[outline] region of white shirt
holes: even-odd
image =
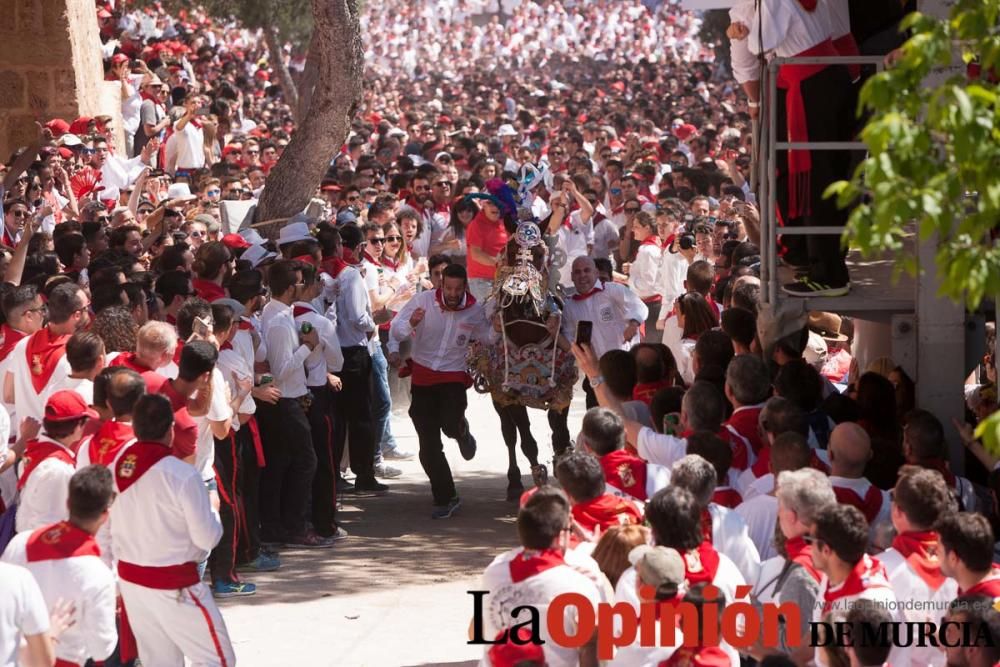
[[[877,556],[887,571],[889,581],[897,598],[902,601],[920,601],[923,605],[910,605],[902,611],[906,621],[913,623],[938,623],[949,602],[958,597],[958,584],[953,578],[947,578],[936,591],[932,591],[929,585],[914,571],[912,567],[899,551],[891,547]],[[911,652],[913,667],[929,666],[942,667],[946,664],[944,652],[935,647],[927,646],[923,647],[913,646]]]
[[[891,501],[887,491],[879,490],[882,497],[881,506],[874,521],[870,522],[870,532],[873,539],[879,535],[883,527],[891,526]],[[863,499],[873,485],[866,478],[848,478],[830,475],[829,477],[831,485],[834,489],[841,488],[850,489],[857,493],[859,497]]]
[[[0,667],[16,667],[19,647],[23,636],[32,636],[47,632],[50,626],[48,610],[43,595],[31,573],[24,568],[0,561]]]
[[[205,167],[204,140],[203,130],[189,121],[181,130],[176,130],[177,122],[174,126],[175,130],[174,135],[176,143],[176,169],[192,170]]]
[[[145,167],[141,155],[131,159],[125,160],[113,154],[109,154],[101,168],[101,184],[105,189],[99,193],[101,199],[118,199],[121,190],[129,187],[134,183]]]
[[[303,322],[309,322],[317,332],[319,340],[319,344],[306,359],[305,363],[307,374],[307,385],[311,387],[324,386],[328,381],[327,373],[337,373],[343,368],[344,359],[335,324],[314,309],[314,305],[303,302],[296,302],[293,306],[293,312],[297,309],[308,309],[295,317],[296,328],[301,328]]]
[[[16,532],[31,531],[39,527],[67,519],[68,484],[76,470],[74,465],[65,462],[54,456],[49,456],[34,468],[21,491],[16,516]],[[41,433],[36,440],[55,444],[68,452],[72,450]]]
[[[824,2],[818,3],[813,11],[806,11],[800,3],[781,0],[762,0],[759,12],[753,12],[747,39],[749,51],[754,54],[773,51],[780,57],[792,57],[822,42],[831,37],[832,25],[828,4]]]
[[[773,545],[777,516],[777,497],[769,495],[758,495],[750,499],[746,500],[735,508],[735,512],[743,519],[746,524],[749,537],[757,549],[761,560],[765,561],[778,555]]]
[[[757,550],[749,536],[747,526],[742,518],[736,511],[711,502],[708,507],[712,518],[712,540],[716,550],[728,557],[742,574],[745,581],[756,581],[760,567],[760,557]]]
[[[263,336],[260,331],[259,327],[255,326],[252,334],[251,330],[239,329],[235,333],[231,342],[233,347],[249,363],[252,369],[254,363],[258,363],[266,361],[267,357],[267,348]],[[259,342],[258,346],[254,349],[254,332]],[[245,317],[240,319],[253,325],[253,321]]]
[[[299,398],[307,393],[305,362],[311,351],[307,346],[299,342],[299,334],[292,315],[292,308],[272,298],[264,308],[261,317],[261,325],[264,332],[264,339],[267,345],[267,358],[276,388],[280,391],[283,398]]]
[[[60,384],[50,381],[44,389],[40,398],[44,404],[52,394],[62,390],[72,390],[79,394],[89,406],[93,404],[93,381],[85,378],[74,378],[66,376]]]
[[[110,568],[113,564],[113,552],[110,519],[102,524],[95,536],[101,552],[101,560]],[[91,464],[90,453],[90,446],[93,436],[89,436],[82,441],[78,449],[76,465],[77,471]],[[107,467],[113,472],[117,462],[135,440],[134,436],[120,448],[117,454]]]
[[[229,388],[230,396],[234,396],[237,391],[237,387],[233,378],[234,374],[243,380],[247,378],[252,381],[254,376],[252,368],[248,366],[245,358],[233,346],[220,350],[216,368],[226,380]],[[254,414],[256,410],[256,404],[249,392],[238,408],[238,414]],[[232,421],[232,428],[238,431],[240,427],[238,416],[234,413]]]
[[[46,385],[41,392],[36,392],[32,380],[27,358],[27,346],[31,337],[27,336],[16,344],[10,355],[8,371],[13,375],[15,400],[14,404],[15,412],[20,421],[29,416],[41,423],[44,413],[46,391],[52,386],[62,386],[72,371],[64,353],[57,363]]]
[[[208,481],[215,478],[214,459],[215,439],[211,428],[211,422],[229,422],[234,417],[229,403],[231,399],[229,385],[220,372],[218,366],[212,370],[212,395],[207,415],[192,418],[198,428],[198,438],[196,442],[196,453],[195,466],[201,473],[203,481]]]
[[[203,561],[222,536],[223,529],[218,513],[212,510],[208,493],[200,473],[195,467],[172,456],[167,456],[156,463],[123,493],[120,489],[110,514],[115,559],[139,565],[156,567]]]
[[[88,555],[28,562],[25,545],[34,531],[26,531],[15,536],[3,552],[3,561],[26,568],[38,584],[48,609],[52,609],[60,599],[75,606],[74,624],[61,634],[55,646],[57,658],[81,665],[89,658],[102,661],[111,655],[117,643],[118,636],[115,618],[116,596],[114,576],[99,556]]]
[[[686,439],[666,434],[658,433],[651,428],[645,427],[639,431],[636,447],[639,456],[648,462],[669,468],[677,461],[684,457],[687,453],[686,449],[687,445]]]
[[[337,319],[336,332],[343,348],[369,345],[369,334],[377,329],[373,318],[369,296],[365,281],[358,267],[345,267],[337,277],[339,288],[336,304]]]
[[[673,306],[678,297],[682,295],[687,291],[684,285],[690,263],[686,257],[679,252],[671,252],[667,249],[661,252],[660,264],[657,282],[657,292],[661,297],[663,305],[659,319],[664,320],[673,312]]]
[[[473,340],[490,340],[490,330],[481,304],[475,303],[466,307],[467,294],[463,299],[458,310],[450,310],[438,303],[438,290],[429,290],[415,295],[393,319],[390,331],[391,337],[400,342],[412,335],[413,343],[410,355],[414,362],[433,370],[445,372],[465,371],[467,367],[466,354],[468,344]],[[425,313],[423,319],[414,330],[410,323],[410,317],[417,308],[422,308]]]
[[[617,228],[610,218],[604,218],[594,226],[594,236],[593,247],[590,256],[595,259],[600,258],[611,259],[614,251],[619,246],[619,236]]]
[[[630,288],[643,300],[648,300],[658,295],[657,288],[661,261],[663,252],[658,244],[650,243],[642,243],[639,247],[636,258],[630,265],[628,283]]]
[[[579,257],[589,256],[589,247],[594,245],[594,228],[590,219],[584,223],[580,211],[572,211],[567,218],[571,227],[566,227],[565,223],[560,226],[556,233],[557,237],[557,245],[566,255],[566,262],[560,270],[560,282],[565,289],[573,286],[570,269],[574,260]]]
[[[514,608],[521,605],[530,605],[537,608],[542,618],[546,618],[549,604],[555,596],[566,593],[575,593],[585,596],[595,607],[601,600],[600,592],[595,583],[569,565],[559,565],[543,571],[516,583],[512,581],[509,562],[524,550],[519,548],[498,555],[484,572],[478,589],[491,591],[483,599],[483,637],[492,641],[504,629],[524,619],[524,615],[513,620],[511,613]],[[551,638],[547,623],[542,622],[539,629],[542,638],[546,664],[550,667],[575,667],[578,663],[578,653],[576,649],[559,647]],[[564,630],[571,636],[575,634],[577,625],[575,611],[572,607],[567,607],[563,617]],[[486,646],[481,664],[489,667]]]
[[[648,314],[648,309],[634,292],[622,285],[597,281],[595,285],[596,291],[584,298],[569,297],[565,300],[562,324],[562,332],[570,342],[575,340],[577,322],[582,321],[589,321],[593,322],[592,347],[598,358],[609,350],[618,349],[627,350],[639,342],[638,332],[630,341],[623,341],[623,333],[630,319],[640,323],[644,322]]]

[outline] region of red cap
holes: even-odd
[[[89,407],[85,400],[77,392],[70,390],[60,390],[51,395],[45,405],[44,420],[59,422],[80,419],[85,417],[98,418],[98,413]]]
[[[235,153],[240,153],[240,148],[231,144],[225,147],[222,152],[222,156],[224,157],[230,154]]]
[[[698,131],[697,127],[691,124],[684,124],[675,129],[674,133],[677,138],[683,141],[685,141],[693,136]]]
[[[268,71],[262,69],[258,69],[255,73],[255,78],[265,81],[269,81],[270,76]]]
[[[129,60],[128,56],[122,53],[118,53],[113,56],[111,60],[112,64],[116,65],[124,62],[128,62]]]
[[[71,159],[74,155],[73,151],[65,147],[59,147],[58,150],[59,154],[61,155],[63,159]]]
[[[97,14],[98,18],[105,19],[114,17],[113,15],[106,7],[102,6],[97,9]]]
[[[69,132],[70,126],[68,122],[62,119],[56,118],[46,123],[45,127],[49,129],[55,138],[57,138]]]
[[[512,641],[514,632],[510,633],[506,642],[492,646],[488,652],[489,663],[494,667],[513,667],[521,664],[542,665],[546,664],[544,652],[542,646],[531,642],[530,631],[526,628],[522,627],[517,629],[517,636],[519,643]],[[503,636],[503,630],[498,635],[498,639]]]
[[[79,137],[88,133],[88,126],[94,119],[90,117],[79,117],[73,121],[70,125],[69,131]]]
[[[321,185],[321,191],[328,192],[340,192],[342,189],[338,184],[334,183],[326,183]]]
[[[438,117],[437,122],[440,125],[446,125],[450,126],[453,122],[451,117],[442,114]]]
[[[223,236],[222,243],[230,249],[243,249],[247,248],[251,245],[248,241],[238,234],[233,233]]]
[[[305,253],[304,255],[300,255],[291,259],[312,265],[316,267],[316,261],[314,257]]]

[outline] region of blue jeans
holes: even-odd
[[[375,429],[375,440],[379,445],[376,452],[375,459],[376,464],[381,463],[383,453],[395,450],[397,445],[391,432],[390,421],[392,405],[388,382],[388,363],[382,351],[381,346],[377,346],[372,354],[373,378],[372,386],[373,392],[373,417]]]
[[[215,478],[204,481],[206,488],[209,493],[214,492],[218,493],[218,484]],[[198,563],[198,568],[199,580],[203,579],[207,568],[208,560],[206,556],[206,559]]]

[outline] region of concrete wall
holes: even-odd
[[[120,131],[120,98],[116,84],[104,81],[96,10],[92,0],[3,0],[0,12],[0,159],[5,160],[13,150],[30,142],[36,136],[35,119],[45,121],[61,117],[69,122],[80,116],[111,115],[116,129]]]

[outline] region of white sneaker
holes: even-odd
[[[415,457],[415,453],[413,452],[403,450],[396,448],[383,453],[383,458],[390,460],[410,460]]]
[[[402,475],[402,470],[389,465],[385,463],[375,465],[375,476],[379,478],[388,479],[396,478]]]

